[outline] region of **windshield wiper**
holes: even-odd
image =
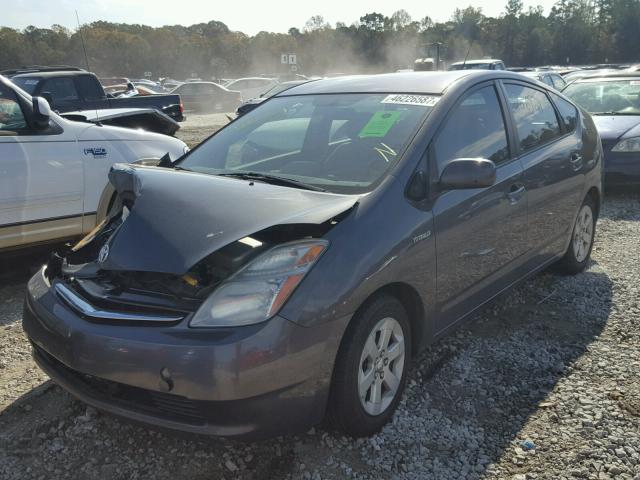
[[[215,175],[223,176],[227,176],[239,178],[247,180],[255,180],[267,183],[315,191],[326,192],[326,190],[320,187],[292,179],[263,173],[239,171],[240,172],[228,172],[218,173]]]

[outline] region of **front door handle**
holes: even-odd
[[[523,196],[526,190],[525,186],[521,184],[513,184],[510,188],[508,193],[506,195],[511,205],[515,205],[519,203]]]

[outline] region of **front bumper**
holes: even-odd
[[[34,346],[34,358],[43,370],[60,385],[88,404],[124,417],[163,427],[204,434],[245,438],[262,438],[280,434],[299,432],[321,421],[325,410],[333,364],[346,319],[332,321],[316,327],[301,327],[279,316],[259,325],[220,329],[192,329],[187,326],[188,318],[176,326],[154,326],[111,325],[88,322],[60,299],[45,277],[43,269],[28,282],[23,321],[24,330]]]

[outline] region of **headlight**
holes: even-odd
[[[615,145],[612,150],[614,152],[640,152],[640,137],[633,137],[626,139],[622,140]]]
[[[196,313],[190,323],[191,327],[217,327],[255,324],[267,320],[276,314],[328,246],[328,241],[312,239],[288,243],[275,247],[256,258],[220,285],[202,305]]]

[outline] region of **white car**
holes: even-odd
[[[71,121],[63,118],[50,110],[49,104],[43,98],[30,96],[0,75],[0,250],[39,243],[69,239],[91,231],[100,220],[105,217],[113,197],[113,189],[108,182],[108,171],[114,163],[157,163],[167,152],[174,161],[189,149],[181,140],[164,135],[124,128]]]
[[[234,80],[224,86],[229,90],[240,91],[243,101],[258,97],[262,93],[279,83],[276,79],[261,77],[250,77],[246,78],[242,78]]]

